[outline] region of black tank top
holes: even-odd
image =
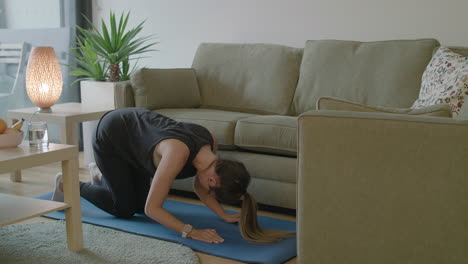
[[[179,122],[156,112],[140,108],[125,108],[112,111],[105,114],[99,122],[96,133],[94,142],[94,146],[104,151],[109,150],[131,164],[136,168],[145,170],[153,176],[156,170],[153,161],[153,154],[155,146],[161,141],[166,139],[173,138],[177,139],[186,144],[190,152],[188,159],[184,167],[175,179],[182,179],[195,176],[197,171],[192,162],[202,146],[210,145],[213,150],[213,139],[210,132],[204,127],[196,124],[184,122]]]

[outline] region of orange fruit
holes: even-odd
[[[7,123],[2,119],[0,119],[0,134],[2,134],[7,128]]]

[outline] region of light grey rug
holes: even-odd
[[[54,222],[44,222],[12,225],[0,228],[0,263],[35,263],[39,264],[46,263],[127,263],[163,263],[186,264],[199,263],[197,255],[188,247],[178,244],[155,239],[87,224],[83,224],[83,236],[85,249],[79,252],[72,252],[67,249],[67,241],[64,221],[56,221]]]

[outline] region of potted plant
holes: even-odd
[[[83,107],[94,109],[115,109],[114,100],[114,88],[116,83],[129,80],[131,72],[136,68],[136,64],[130,68],[130,62],[137,59],[139,55],[147,52],[152,51],[151,47],[157,44],[157,42],[146,43],[151,39],[151,36],[138,37],[143,27],[144,21],[139,24],[135,27],[130,29],[127,28],[130,12],[122,13],[117,20],[115,13],[110,11],[109,25],[101,19],[101,31],[87,18],[85,17],[89,25],[89,29],[85,29],[77,26],[78,32],[76,48],[72,49],[77,66],[68,65],[72,70],[70,74],[78,77],[76,81],[80,81],[81,102]],[[84,122],[83,127],[84,159],[86,164],[93,161],[91,142],[91,136],[97,125],[97,122]]]
[[[122,13],[117,20],[115,12],[110,11],[109,25],[101,20],[101,33],[98,29],[89,19],[85,17],[89,25],[90,29],[84,29],[77,26],[78,32],[81,34],[77,36],[77,47],[72,50],[77,66],[67,65],[72,68],[70,74],[78,77],[76,81],[81,81],[80,86],[82,97],[82,103],[88,104],[87,91],[91,85],[91,98],[104,98],[95,95],[100,94],[98,87],[106,87],[102,95],[113,105],[113,97],[109,88],[115,86],[111,83],[101,83],[104,82],[117,82],[129,80],[130,73],[136,68],[136,64],[130,69],[130,60],[139,59],[135,56],[153,50],[149,49],[158,42],[146,43],[152,36],[139,37],[138,35],[143,28],[144,21],[131,29],[127,29],[130,12],[126,14]],[[105,104],[101,100],[100,104]],[[104,107],[109,105],[100,105]]]
[[[114,82],[129,80],[129,62],[132,57],[152,50],[149,48],[158,43],[156,42],[145,44],[152,36],[137,37],[143,28],[144,21],[139,24],[134,28],[127,30],[127,25],[130,13],[124,14],[122,13],[117,24],[116,15],[111,10],[110,14],[109,27],[102,19],[101,24],[101,29],[102,33],[85,17],[91,29],[84,29],[77,26],[78,31],[82,34],[77,37],[77,47],[74,53],[79,67],[70,73],[75,76],[80,76],[79,80],[86,79],[104,78],[109,81]]]

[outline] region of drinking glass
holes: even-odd
[[[28,126],[28,135],[30,148],[43,149],[47,149],[49,145],[47,123],[42,121],[39,121],[35,122],[30,122]]]

